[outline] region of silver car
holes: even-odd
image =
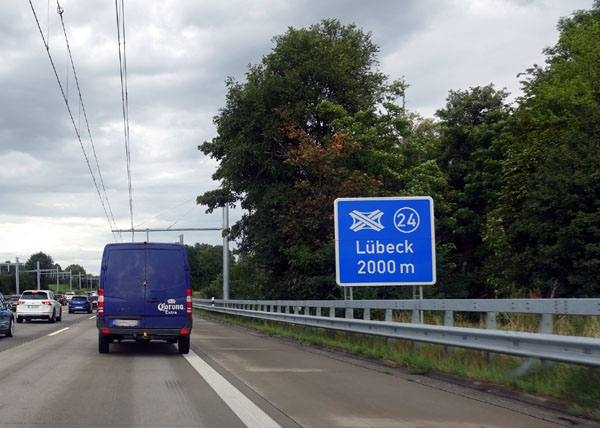
[[[16,313],[17,317],[17,323],[21,323],[23,320],[46,319],[51,323],[62,320],[62,306],[59,301],[55,301],[54,292],[50,290],[25,290],[22,294],[19,300]]]

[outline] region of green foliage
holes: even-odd
[[[186,245],[191,272],[190,273],[192,284],[192,289],[196,291],[201,291],[208,298],[215,296],[215,292],[212,288],[212,284],[223,270],[223,247],[206,244],[199,244],[197,243],[193,246]],[[230,256],[230,266],[235,261]],[[219,293],[222,296],[222,287]]]
[[[37,263],[38,261],[41,269],[51,269],[55,267],[52,257],[40,251],[40,252],[34,254],[30,256],[30,258],[26,261],[25,266],[25,270],[33,270],[37,268]]]
[[[299,225],[297,215],[309,212],[313,204],[317,213],[321,213],[324,206],[328,206],[328,215],[315,219],[321,223],[330,221],[330,203],[341,190],[334,188],[350,176],[355,181],[348,186],[356,189],[364,183],[354,166],[358,164],[358,154],[342,150],[337,157],[325,148],[335,147],[333,122],[345,116],[372,110],[381,97],[381,86],[386,77],[375,71],[377,47],[367,35],[353,25],[345,26],[334,20],[325,20],[307,29],[289,28],[285,34],[274,38],[275,47],[258,65],[249,67],[245,84],[229,79],[226,105],[215,119],[219,136],[201,146],[202,151],[218,160],[220,164],[214,178],[222,181],[224,189],[199,196],[197,201],[211,208],[239,201],[248,212],[231,230],[232,236],[240,241],[240,252],[260,264],[255,271],[264,273],[275,282],[263,290],[270,297],[290,296],[295,284],[303,288],[304,279],[322,277],[312,288],[323,288],[321,294],[327,295],[334,285],[331,267],[318,261],[333,254],[325,248],[332,242],[332,228],[323,224]],[[296,241],[297,234],[305,225],[307,234],[313,228],[318,230],[316,240],[307,246]],[[316,254],[315,264],[308,260],[296,260],[303,255]],[[296,288],[292,293],[300,297],[309,295],[308,290]],[[331,162],[325,168],[317,164],[316,159],[327,159]],[[325,186],[313,193],[315,181]],[[335,184],[326,183],[335,176]],[[363,180],[367,183],[373,182],[371,177]]]
[[[501,204],[491,217],[489,234],[498,253],[505,251],[505,266],[498,279],[508,288],[515,287],[532,296],[597,297],[600,290],[597,279],[600,275],[600,69],[600,12],[597,7],[593,10],[576,12],[572,18],[564,18],[559,22],[560,38],[556,46],[546,49],[546,68],[537,66],[528,70],[523,84],[525,93],[516,109],[506,149],[507,156],[503,163],[504,185],[501,194]]]
[[[83,277],[84,276],[87,275],[86,271],[81,265],[75,264],[71,264],[64,269],[64,271],[70,271],[73,276],[77,275],[81,273]]]
[[[494,90],[493,85],[472,88],[468,91],[450,91],[445,108],[438,110],[436,114],[441,120],[438,161],[440,168],[445,173],[451,190],[446,201],[452,208],[440,215],[441,219],[437,229],[440,245],[444,246],[443,259],[445,263],[439,277],[447,294],[453,297],[492,297],[495,293],[490,289],[484,264],[491,253],[483,239],[488,212],[497,207],[497,199],[502,185],[501,178],[502,142],[500,138],[509,120],[510,110],[506,103],[507,92]]]

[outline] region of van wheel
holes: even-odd
[[[190,345],[190,336],[180,336],[178,340],[178,350],[179,354],[187,354],[189,353]]]
[[[99,335],[99,343],[98,341],[99,349],[99,353],[104,354],[109,353],[109,339],[101,335]]]
[[[21,317],[17,317],[17,323],[21,323],[23,322],[23,318]]]

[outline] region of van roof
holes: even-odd
[[[154,243],[146,242],[128,243],[109,243],[104,248],[102,264],[102,268],[104,270],[106,258],[111,250],[131,250],[151,248],[153,250],[177,250],[181,252],[184,257],[184,265],[186,269],[189,269],[189,265],[186,247],[182,244],[176,243]]]
[[[123,243],[110,243],[106,245],[104,249],[105,251],[110,248],[134,249],[139,248],[145,246],[151,246],[152,248],[156,248],[160,249],[163,248],[167,249],[178,248],[185,248],[184,244],[174,243],[164,243],[142,242],[125,242]]]

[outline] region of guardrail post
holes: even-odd
[[[329,310],[329,317],[331,318],[335,318],[336,314],[335,316],[335,307],[330,307]]]
[[[454,326],[454,320],[453,311],[446,310],[445,312],[444,310],[444,326],[450,327]],[[445,349],[447,355],[452,355],[454,352],[454,347],[450,346],[446,346]]]
[[[300,311],[301,308],[298,306],[294,306],[293,308],[295,316],[296,315],[298,315]]]
[[[411,323],[416,324],[421,324],[421,311],[417,309],[413,309],[411,312]],[[412,341],[412,348],[415,350],[419,348],[420,346],[420,342],[414,341]]]
[[[386,309],[385,312],[385,316],[384,321],[387,322],[391,322],[393,321],[392,310],[390,309]],[[393,339],[391,338],[386,338],[386,345],[390,346],[393,342]]]
[[[549,313],[541,314],[539,322],[539,333],[544,334],[553,334],[553,315]],[[546,360],[542,360],[542,365],[547,368],[552,367],[552,361]]]
[[[364,308],[363,311],[363,319],[365,320],[369,320],[371,319],[370,312],[370,308]]]
[[[317,317],[321,317],[321,307],[316,307],[316,315]]]
[[[354,309],[350,307],[346,307],[345,310],[345,318],[348,319],[353,319],[354,317],[353,310]]]
[[[289,308],[290,307],[286,305],[285,308],[285,313],[288,314],[290,313]]]
[[[485,328],[487,329],[496,330],[496,313],[494,312],[486,312],[485,319]],[[497,355],[496,353],[488,352],[487,357],[488,361],[492,361],[496,359]]]

